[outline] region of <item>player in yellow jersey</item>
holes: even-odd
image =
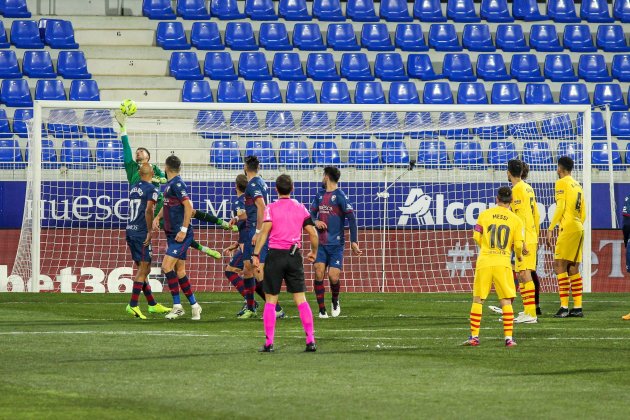
[[[554,260],[554,270],[558,278],[560,301],[561,307],[553,317],[559,318],[574,317],[583,317],[582,304],[582,291],[583,287],[582,278],[579,269],[579,264],[582,260],[582,250],[584,235],[584,229],[583,224],[586,217],[586,206],[584,194],[581,186],[571,175],[574,165],[573,160],[569,157],[564,156],[559,158],[557,172],[559,179],[555,185],[555,193],[556,209],[547,232],[547,243],[552,246],[552,237],[555,227],[559,225],[559,232],[555,247]],[[572,295],[574,307],[569,312],[569,289]]]
[[[535,298],[536,314],[537,316],[542,315],[539,299],[540,289],[540,282],[536,271],[537,263],[537,252],[536,255],[536,263],[535,267],[531,272],[532,281],[534,282],[535,292]],[[536,227],[536,237],[540,239],[540,214],[539,209],[537,204],[533,209],[534,222]],[[521,178],[523,181],[527,181],[530,169],[528,164],[525,162],[523,162],[523,170],[521,174]]]
[[[523,248],[524,232],[523,224],[520,218],[509,209],[512,201],[512,192],[509,187],[500,187],[497,193],[496,202],[497,206],[483,211],[479,216],[474,229],[473,238],[480,248],[476,265],[473,292],[473,301],[470,312],[470,319],[471,335],[464,345],[469,346],[478,346],[483,304],[493,285],[502,305],[505,346],[510,347],[517,345],[512,336],[514,315],[511,301],[516,295],[512,273],[511,258],[512,250],[514,250],[517,261],[522,261],[523,255],[527,255],[527,251]]]
[[[534,214],[537,207],[536,197],[533,188],[520,178],[523,170],[523,163],[519,160],[514,159],[509,161],[507,174],[509,182],[512,184],[512,193],[513,199],[510,207],[515,214],[520,218],[523,223],[525,234],[524,241],[528,254],[519,261],[515,261],[515,270],[519,283],[521,296],[523,301],[524,311],[515,319],[515,323],[537,323],[537,319],[535,303],[535,288],[531,273],[536,267],[536,260],[538,240],[537,228],[535,222]]]

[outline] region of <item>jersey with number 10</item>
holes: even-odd
[[[156,202],[158,198],[158,192],[153,184],[145,181],[140,181],[132,185],[129,195],[129,218],[126,230],[127,234],[133,236],[138,236],[143,238],[147,236],[146,214],[145,216],[148,201]]]
[[[586,212],[585,199],[581,185],[574,179],[570,176],[566,176],[556,181],[555,188],[555,198],[557,206],[556,213],[560,210],[562,213],[558,215],[554,215],[553,221],[559,223],[561,231],[569,233],[584,231],[583,223],[585,219]],[[564,211],[560,209],[562,203],[564,206]],[[560,220],[554,220],[559,216]]]
[[[474,231],[474,239],[479,244],[480,248],[476,266],[477,269],[488,267],[506,267],[511,268],[511,256],[514,245],[521,247],[524,239],[524,228],[521,219],[509,209],[501,206],[497,206],[480,212]]]

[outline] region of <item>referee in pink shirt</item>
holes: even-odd
[[[275,186],[279,196],[278,200],[266,206],[263,224],[252,256],[254,266],[258,268],[260,264],[259,253],[268,239],[268,253],[265,261],[263,286],[266,294],[266,301],[263,314],[263,320],[266,342],[259,352],[273,352],[276,317],[276,305],[284,278],[288,292],[292,293],[306,334],[306,352],[316,352],[316,346],[314,336],[313,315],[305,296],[306,290],[302,255],[300,250],[303,229],[309,234],[311,249],[306,258],[310,263],[314,262],[318,246],[318,236],[309,212],[304,205],[290,197],[293,187],[293,182],[289,175],[284,174],[277,177]]]

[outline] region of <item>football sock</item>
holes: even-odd
[[[574,308],[582,308],[582,300],[583,282],[580,272],[569,277],[570,284],[573,300],[573,304]]]
[[[535,288],[533,280],[525,283],[520,284],[520,291],[524,307],[524,313],[533,317],[536,317],[535,294]]]
[[[154,298],[152,294],[152,290],[148,282],[149,281],[144,281],[143,284],[142,289],[145,297],[150,307],[151,306],[155,306],[157,303]]]
[[[536,307],[539,307],[540,299],[539,300],[540,294],[540,284],[538,276],[535,270],[531,272],[532,279],[534,283],[535,289],[535,303]]]
[[[131,299],[129,304],[132,308],[138,306],[138,302],[139,296],[142,290],[143,282],[134,281],[132,291]]]
[[[338,279],[337,283],[330,283],[330,287],[332,296],[332,300],[334,304],[338,303],[339,296],[340,290],[340,282]]]
[[[268,346],[274,344],[275,326],[276,322],[275,305],[270,303],[266,303],[264,307],[263,317],[264,331],[266,336],[266,340],[265,345]]]
[[[165,274],[168,284],[169,289],[171,293],[174,305],[178,305],[181,304],[179,292],[179,284],[178,279],[176,274],[173,270]]]
[[[568,272],[564,272],[557,275],[558,279],[559,292],[560,300],[561,307],[568,308],[569,303],[569,299],[570,281],[568,277]]]
[[[203,221],[216,224],[221,224],[222,220],[221,220],[214,216],[208,213],[199,210],[195,210],[195,213],[194,218]]]
[[[297,305],[303,327],[306,335],[306,344],[314,343],[314,334],[313,317],[311,309],[307,301]]]
[[[263,289],[263,282],[261,281],[256,281],[255,288],[256,293],[260,296],[263,301],[266,301],[266,297],[265,293]]]
[[[188,299],[190,304],[193,305],[197,303],[196,299],[189,281],[188,277],[185,275],[184,277],[180,278],[179,279],[179,283],[181,287],[181,289],[184,293]]]
[[[470,319],[471,337],[478,337],[479,335],[480,326],[482,315],[483,305],[478,303],[472,303],[470,314]]]
[[[322,281],[314,281],[314,288],[318,305],[320,313],[324,313],[326,311],[325,304],[325,289],[324,282]]]
[[[225,274],[228,279],[231,283],[244,298],[246,298],[246,294],[245,290],[244,281],[242,277],[237,273],[232,271],[225,271]]]
[[[514,317],[513,309],[512,305],[506,305],[502,307],[503,315],[503,324],[504,334],[505,338],[512,338]]]
[[[202,245],[197,242],[198,241],[193,240],[191,243],[191,247],[200,251],[202,251]]]
[[[247,302],[247,308],[253,311],[255,308],[255,304],[254,293],[256,286],[256,281],[254,277],[246,278],[244,280],[245,294],[246,292],[245,298]]]

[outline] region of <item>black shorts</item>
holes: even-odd
[[[283,280],[284,280],[289,293],[295,293],[306,292],[303,262],[301,252],[297,251],[294,255],[290,255],[290,250],[285,250],[269,249],[267,255],[264,268],[264,280],[263,285],[265,293],[276,295],[280,293]]]

